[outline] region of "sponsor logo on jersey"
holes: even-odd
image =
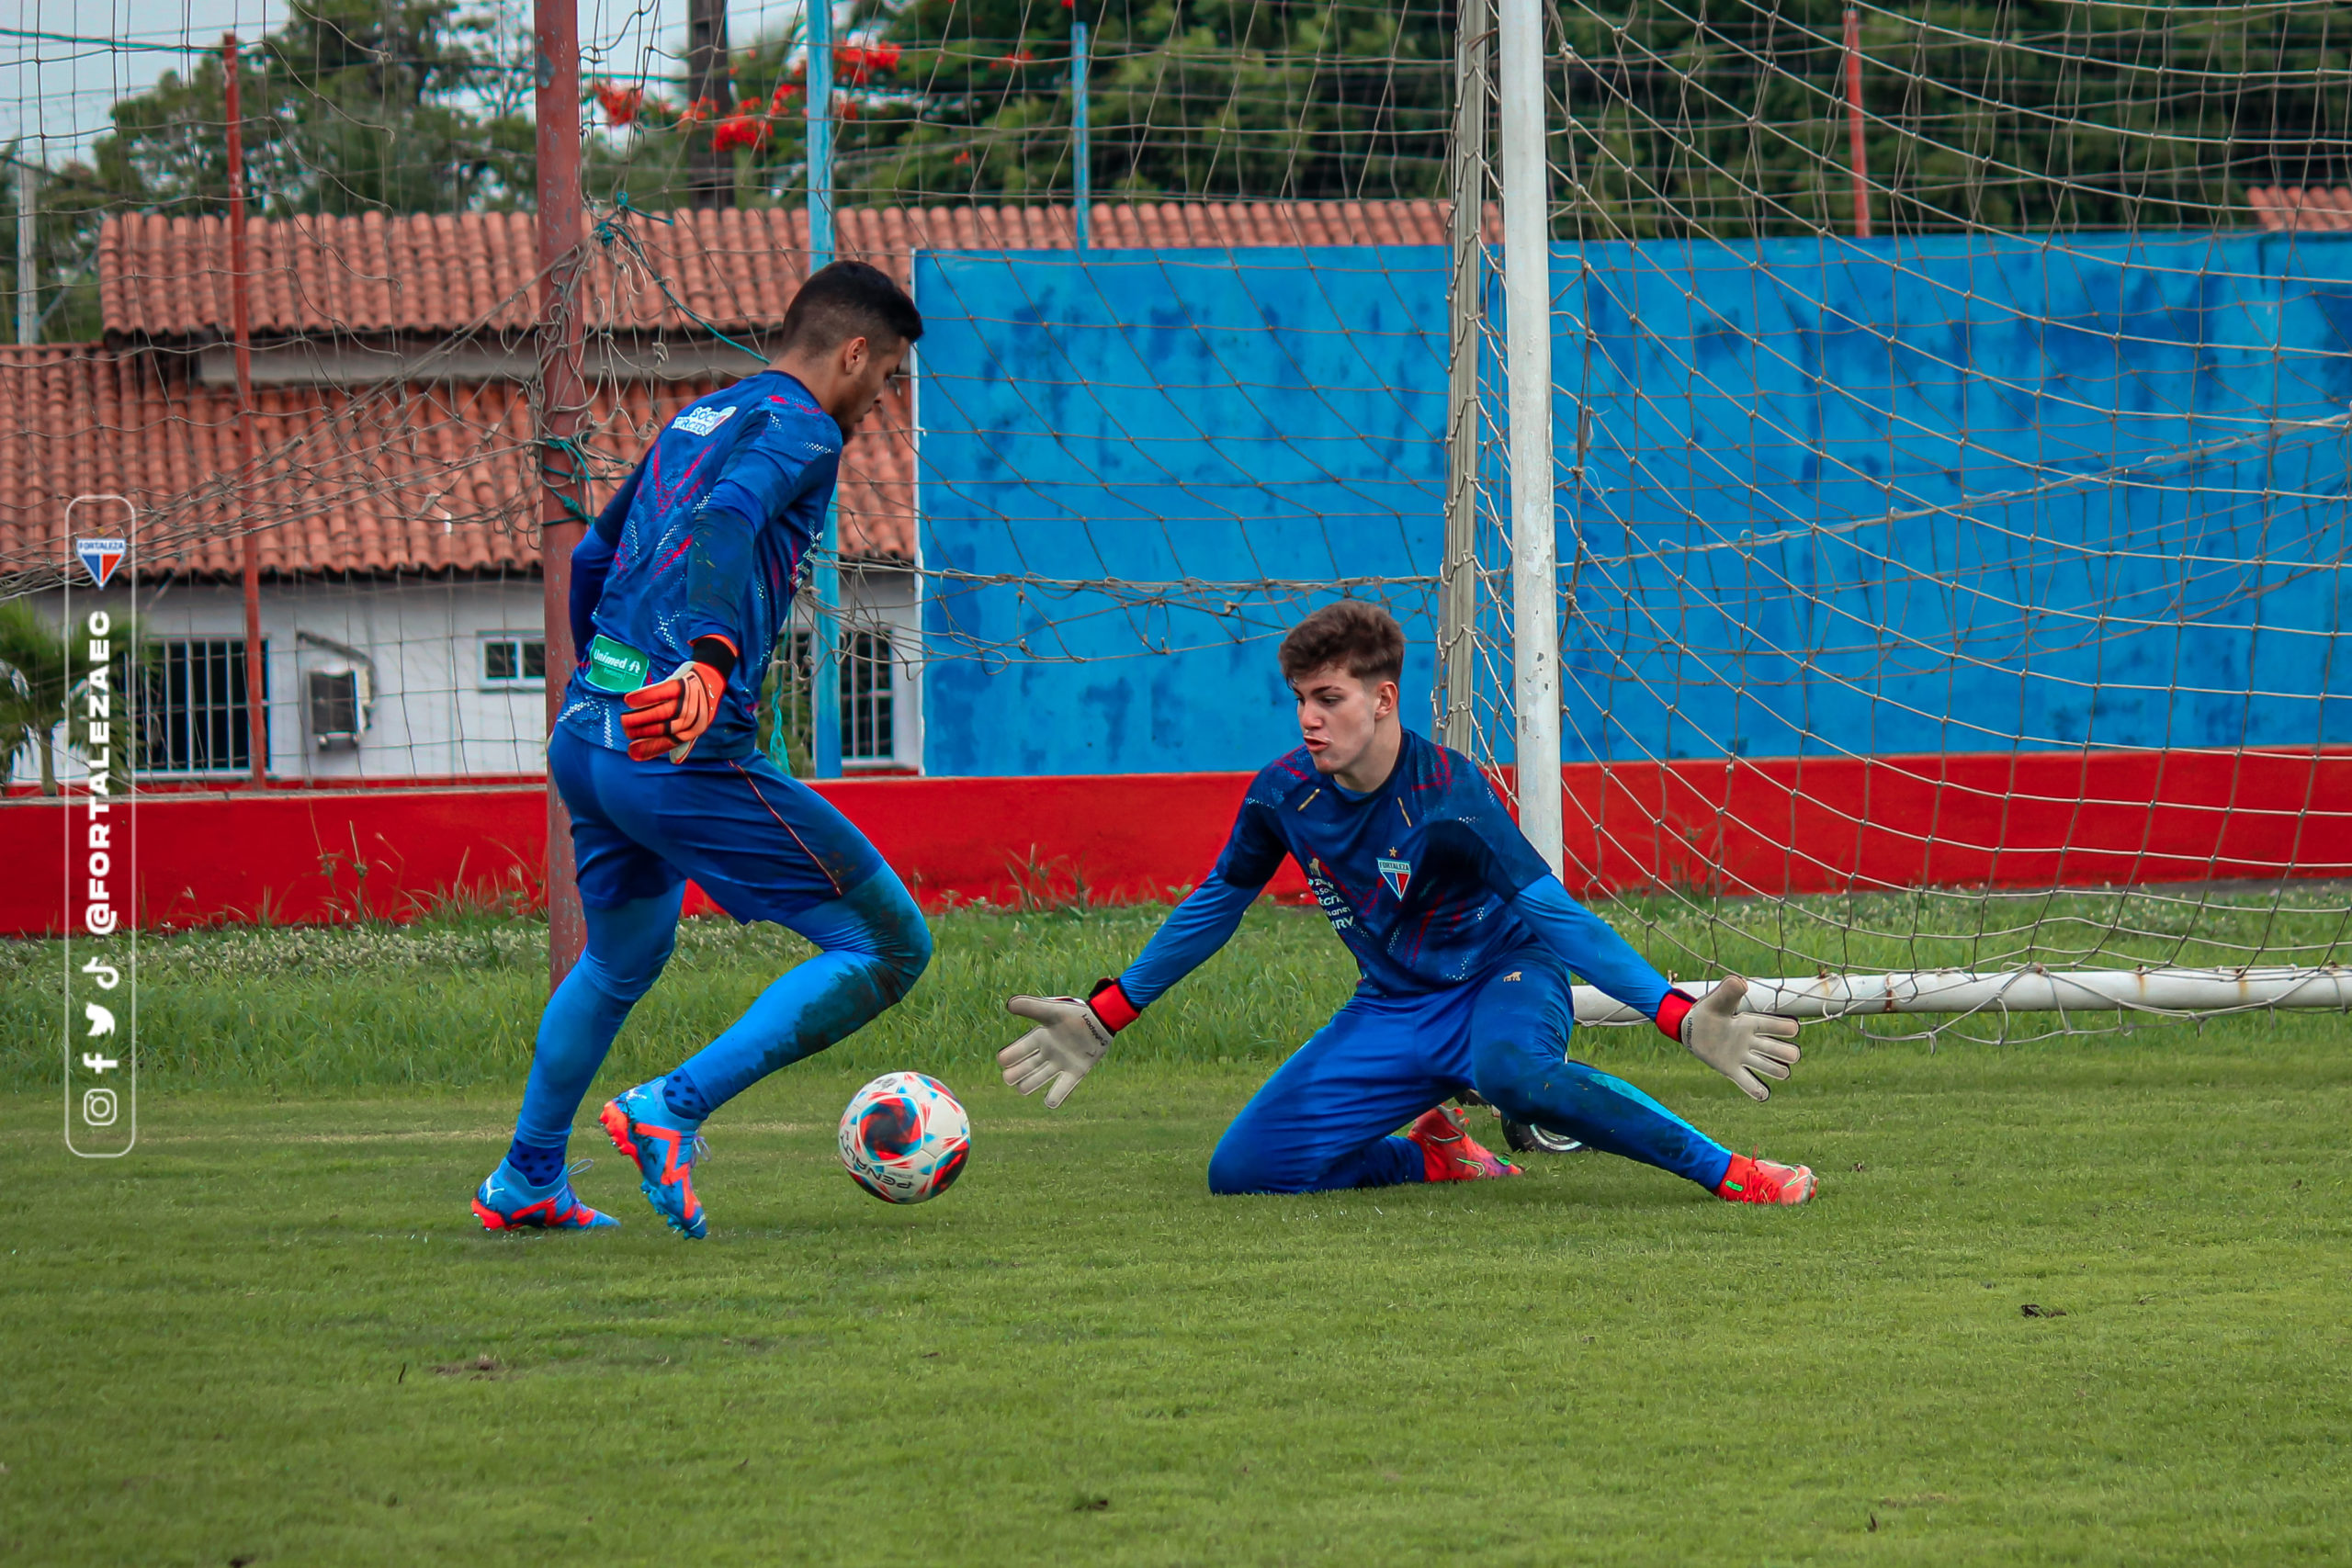
[[[1522,980],[1522,971],[1514,971],[1500,977],[1505,982],[1518,982]]]
[[[1404,899],[1413,869],[1408,860],[1384,858],[1377,859],[1376,865],[1382,879],[1399,900]]]
[[[736,410],[734,406],[718,407],[695,407],[682,414],[673,422],[676,428],[697,436],[707,436],[734,415]]]
[[[127,542],[121,537],[102,538],[77,537],[75,541],[76,552],[96,586],[103,590],[127,553]]]
[[[598,632],[592,639],[585,657],[585,682],[592,688],[612,694],[622,694],[638,690],[646,683],[650,665],[649,654]]]
[[[1311,891],[1335,930],[1344,930],[1354,926],[1354,913],[1337,886],[1328,875],[1318,857],[1310,857],[1305,868]]]

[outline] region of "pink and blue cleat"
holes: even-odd
[[[1425,1162],[1425,1180],[1430,1182],[1471,1180],[1516,1177],[1522,1174],[1518,1167],[1487,1150],[1469,1136],[1459,1111],[1449,1106],[1440,1105],[1417,1119],[1404,1134],[1420,1147]]]
[[[588,1229],[618,1226],[618,1220],[582,1203],[571,1185],[570,1177],[588,1165],[582,1159],[544,1185],[533,1186],[509,1163],[503,1160],[480,1187],[470,1208],[488,1231],[529,1228],[550,1229]]]
[[[658,1078],[630,1089],[605,1105],[598,1118],[617,1149],[636,1160],[641,1175],[641,1190],[655,1210],[675,1232],[692,1240],[707,1235],[707,1223],[691,1184],[691,1168],[699,1150],[698,1122],[680,1116],[667,1109],[663,1095],[663,1079]]]

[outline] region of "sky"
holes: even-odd
[[[107,113],[116,99],[153,85],[165,70],[187,68],[189,45],[214,49],[226,31],[254,39],[286,20],[286,0],[16,0],[10,33],[0,33],[0,146],[23,139],[25,153],[52,164],[86,155],[92,139],[108,127]],[[685,0],[578,0],[586,75],[668,76],[683,43]],[[797,17],[800,0],[729,0],[729,39],[739,46]],[[114,41],[116,47],[25,38],[27,31]],[[518,26],[527,29],[530,0],[508,0]]]

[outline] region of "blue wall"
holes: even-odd
[[[2352,242],[2324,237],[2071,238],[2063,251],[2028,240],[1564,246],[1555,259],[1562,576],[1577,607],[1565,630],[1570,760],[2352,741],[2352,649],[2344,649],[2346,412],[2352,389]],[[1272,658],[1281,629],[1347,577],[1409,580],[1357,588],[1391,604],[1416,640],[1407,715],[1423,720],[1444,484],[1444,255],[1431,249],[942,254],[921,258],[923,552],[930,583],[925,765],[940,774],[1252,768],[1291,743],[1290,714]],[[1577,394],[1593,409],[1585,476],[1573,483]],[[1114,592],[1022,580],[1125,580]]]
[[[1444,252],[1417,248],[1239,251],[939,254],[917,258],[917,299],[926,316],[920,396],[923,565],[933,571],[1170,585],[1110,592],[929,580],[926,611],[925,766],[937,774],[1254,769],[1295,743],[1291,707],[1273,660],[1280,635],[1340,578],[1433,575],[1442,544],[1445,399]],[[1378,589],[1415,639],[1407,688],[1426,693],[1432,663],[1425,588]],[[1221,584],[1263,581],[1299,586],[1230,592]]]

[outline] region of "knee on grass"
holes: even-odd
[[[1316,1190],[1318,1182],[1295,1169],[1283,1168],[1264,1157],[1262,1150],[1252,1146],[1254,1140],[1228,1135],[1218,1143],[1208,1165],[1207,1180],[1212,1196],[1296,1194]]]
[[[1267,1193],[1282,1190],[1272,1184],[1272,1173],[1246,1155],[1233,1152],[1221,1143],[1210,1159],[1207,1175],[1209,1190],[1213,1195],[1225,1196]]]

